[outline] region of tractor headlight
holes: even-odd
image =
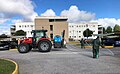
[[[60,38],[58,41],[61,42]]]
[[[54,41],[57,42],[57,40]]]

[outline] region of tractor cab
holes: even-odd
[[[32,30],[32,32],[31,32],[33,35],[33,37],[40,37],[38,38],[46,37],[46,34],[47,30]]]
[[[35,47],[36,45],[40,40],[47,39],[49,40],[46,34],[47,30],[32,30],[32,32],[31,32],[33,36],[33,40],[32,38],[33,41],[32,42]]]
[[[31,32],[33,35],[33,41],[38,42],[40,38],[47,38],[46,32],[48,31],[46,30],[32,30],[32,32]]]

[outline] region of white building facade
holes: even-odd
[[[69,31],[69,38],[71,38],[75,40],[80,40],[81,38],[85,38],[83,34],[83,32],[87,29],[91,30],[92,32],[93,30],[93,34],[98,34],[98,23],[96,22],[83,22],[81,23],[69,23],[69,29],[68,27]],[[97,38],[94,36],[90,37],[93,38]]]
[[[15,24],[16,31],[21,30],[25,31],[26,33],[26,37],[32,37],[31,31],[36,29],[35,28],[34,22],[20,22]]]

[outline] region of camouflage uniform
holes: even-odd
[[[99,56],[99,48],[101,45],[101,43],[98,36],[97,38],[93,40],[93,58],[98,58]]]
[[[81,48],[85,48],[84,45],[84,40],[82,38],[80,42],[81,44]]]

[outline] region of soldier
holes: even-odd
[[[80,41],[81,45],[81,48],[86,48],[84,46],[84,42],[83,37]]]
[[[97,38],[93,40],[93,58],[98,58],[99,56],[99,47],[102,46],[100,41],[99,36]]]

